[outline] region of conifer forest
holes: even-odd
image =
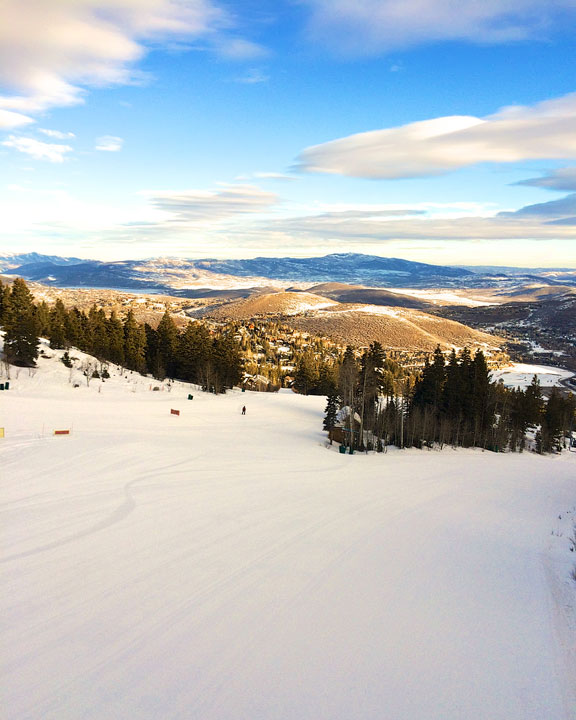
[[[553,388],[546,399],[536,377],[527,389],[512,389],[491,380],[487,360],[480,349],[473,356],[468,348],[446,354],[438,347],[430,358],[426,356],[422,368],[406,367],[388,355],[380,343],[375,342],[361,352],[349,345],[345,350],[316,337],[293,348],[293,366],[282,366],[280,358],[272,352],[271,333],[278,335],[289,330],[276,324],[251,326],[252,335],[247,334],[246,327],[233,322],[216,329],[198,320],[179,329],[167,309],[156,327],[137,321],[131,309],[121,319],[114,310],[108,314],[94,306],[87,313],[75,307],[67,308],[59,298],[51,307],[44,302],[37,303],[23,279],[15,279],[11,286],[0,284],[0,326],[4,332],[4,360],[12,365],[34,367],[38,357],[39,337],[47,337],[52,348],[64,349],[77,348],[96,357],[101,368],[86,368],[91,377],[106,377],[108,362],[159,379],[177,379],[197,384],[206,391],[220,393],[239,384],[247,385],[247,377],[264,378],[266,390],[276,390],[285,383],[301,394],[326,395],[327,401],[323,428],[348,452],[359,450],[383,451],[389,444],[401,447],[479,447],[494,451],[522,451],[529,448],[541,453],[561,451],[575,422],[575,398]],[[68,352],[62,361],[71,362]]]

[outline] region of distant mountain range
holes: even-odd
[[[269,278],[308,282],[350,282],[366,284],[367,282],[388,285],[389,281],[421,282],[431,278],[459,278],[474,275],[472,271],[462,268],[433,265],[394,258],[389,258],[353,253],[347,253],[308,258],[266,258],[262,257],[246,260],[199,260],[197,266],[212,272],[240,276],[261,276]]]
[[[529,270],[489,268],[500,272],[487,272],[488,266],[477,272],[471,268],[443,266],[355,253],[331,254],[323,257],[301,258],[257,258],[241,260],[226,260],[208,259],[192,260],[164,258],[110,262],[27,253],[23,254],[0,255],[0,272],[22,276],[26,279],[57,287],[82,287],[118,289],[152,293],[165,293],[189,297],[200,297],[210,289],[236,291],[240,288],[260,287],[271,281],[278,283],[317,283],[336,282],[376,287],[432,288],[437,287],[491,287],[527,281],[544,281],[551,284],[560,282],[576,286],[576,272],[568,270],[541,270],[534,274]]]

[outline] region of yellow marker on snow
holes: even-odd
[[[0,428],[0,438],[3,438],[5,436],[4,429],[5,428]]]

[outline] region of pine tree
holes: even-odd
[[[72,345],[80,349],[86,348],[86,331],[87,321],[86,317],[77,307],[73,307],[68,311],[65,324],[66,338],[69,345]]]
[[[124,365],[124,332],[122,324],[113,309],[107,321],[108,349],[108,355],[106,359],[113,363],[120,365]]]
[[[145,353],[146,347],[146,335],[143,326],[136,322],[133,311],[129,310],[124,321],[124,349],[125,363],[127,368],[142,373],[146,371]]]
[[[48,336],[51,348],[66,348],[68,345],[66,335],[66,321],[67,313],[64,305],[61,299],[59,297],[50,312],[49,321],[49,327]]]
[[[489,409],[490,374],[486,360],[482,351],[478,349],[474,357],[472,364],[473,388],[472,408],[473,424],[473,438],[472,443],[475,447],[481,444],[491,420]]]
[[[19,277],[13,281],[11,292],[4,298],[3,327],[5,332],[4,345],[4,354],[7,361],[12,364],[25,367],[34,367],[38,356],[39,338],[33,297],[24,280]]]
[[[40,337],[47,337],[49,333],[50,323],[50,310],[46,302],[43,301],[37,305],[36,304],[35,313],[37,324],[37,330]]]
[[[0,327],[2,327],[3,316],[6,299],[9,291],[7,287],[3,284],[0,278]]]
[[[537,375],[534,375],[530,385],[525,392],[526,405],[525,409],[527,424],[533,426],[540,425],[543,407],[543,400],[540,383]]]
[[[545,409],[543,413],[541,433],[542,441],[541,452],[561,451],[562,445],[564,410],[564,401],[557,388],[553,387],[547,401]]]
[[[317,361],[314,353],[311,348],[307,348],[301,355],[296,364],[296,368],[294,378],[294,388],[300,393],[307,395],[314,392],[319,382],[319,370]]]
[[[90,352],[96,357],[101,360],[108,359],[110,350],[107,319],[103,309],[99,309],[95,305],[89,310],[88,319],[90,342]]]
[[[177,351],[177,373],[178,377],[186,381],[202,384],[201,377],[202,369],[212,356],[212,341],[208,329],[203,325],[197,322],[189,322],[184,331],[178,336]]]
[[[323,425],[324,430],[328,431],[335,426],[339,407],[339,397],[337,393],[332,393],[327,396],[327,400]]]
[[[157,342],[157,360],[159,373],[163,373],[163,376],[173,377],[176,369],[176,359],[178,335],[178,329],[167,309],[163,315],[156,330]]]
[[[215,387],[217,392],[225,391],[227,388],[231,388],[240,383],[243,373],[242,359],[240,347],[230,334],[226,334],[221,337],[214,340],[213,345],[213,356],[217,380]]]

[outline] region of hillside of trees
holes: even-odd
[[[191,322],[180,331],[168,312],[164,313],[157,328],[136,321],[131,309],[122,320],[113,311],[109,315],[94,306],[87,314],[75,307],[67,309],[59,299],[51,308],[44,302],[36,304],[24,280],[16,279],[10,287],[0,285],[0,326],[4,331],[4,359],[15,366],[33,367],[38,357],[39,337],[46,337],[53,348],[77,348],[92,355],[102,362],[110,362],[144,374],[149,373],[158,379],[173,378],[198,384],[205,390],[219,393],[238,384],[243,376],[241,348],[231,334],[225,331],[218,333],[201,324]]]
[[[337,374],[336,389],[328,395],[324,427],[349,450],[366,449],[381,451],[388,445],[417,448],[450,445],[454,447],[479,447],[495,451],[522,451],[527,448],[529,434],[533,439],[533,448],[540,453],[559,451],[566,445],[566,439],[575,422],[576,402],[574,395],[563,395],[554,387],[545,401],[536,376],[526,390],[506,388],[502,383],[491,382],[486,359],[479,349],[473,357],[465,347],[458,356],[454,350],[447,360],[438,347],[419,375],[406,378],[400,391],[391,386],[384,351],[378,343],[373,343],[358,361],[352,348],[347,349]]]

